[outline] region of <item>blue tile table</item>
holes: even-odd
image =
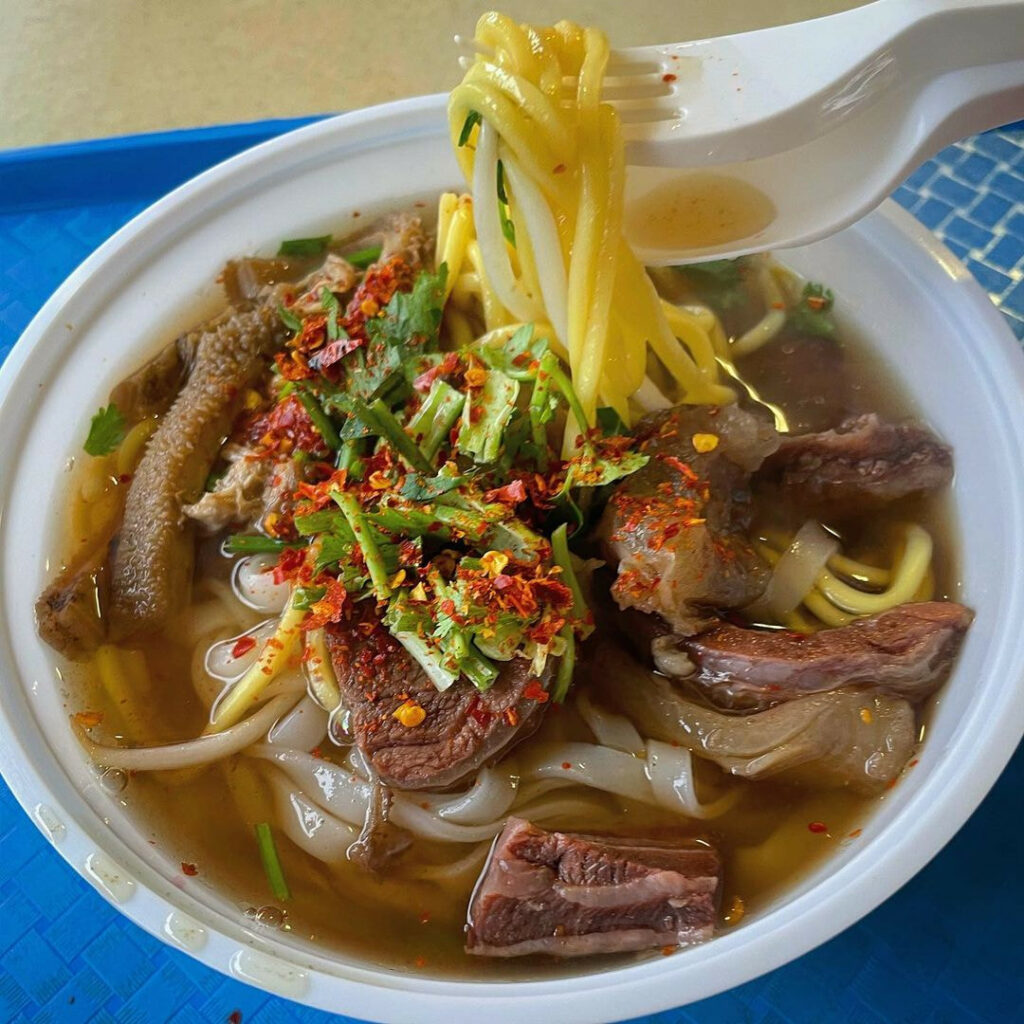
[[[1024,893],[1020,873],[1024,852],[1021,794],[1024,790],[1024,751],[1020,751],[967,825],[927,867],[887,902],[835,939],[791,964],[720,996],[644,1019],[646,1024],[768,1022],[993,1022],[1024,1021]],[[248,1024],[345,1020],[276,998],[219,975],[160,943],[123,918],[62,861],[0,783],[0,1020],[41,1022],[114,1021],[133,1024],[243,1021]],[[287,121],[196,130],[0,153],[0,360],[5,356],[26,324],[65,276],[114,231],[160,195],[210,165],[306,121]],[[969,139],[950,147],[913,173],[895,193],[896,200],[943,239],[988,291],[1018,337],[1024,341],[1024,124]]]

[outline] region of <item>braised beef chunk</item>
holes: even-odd
[[[566,956],[621,952],[703,941],[713,934],[721,880],[721,861],[715,849],[692,841],[671,845],[655,841],[547,832],[522,819],[509,818],[478,881],[469,909],[466,950],[475,955],[507,957],[538,953]]]
[[[842,514],[884,504],[911,495],[933,491],[949,484],[953,473],[951,450],[937,439],[927,428],[911,423],[888,423],[871,413],[846,420],[833,430],[784,438],[777,451],[767,459],[758,477],[759,481],[780,487],[792,502],[805,509]]]
[[[100,610],[106,606],[109,583],[105,564],[107,549],[104,544],[88,561],[76,566],[69,566],[48,586],[35,604],[35,613],[38,631],[45,642],[71,660],[83,660],[105,641],[105,622],[100,616]]]
[[[371,602],[356,603],[350,619],[327,630],[328,647],[344,701],[351,714],[351,729],[358,745],[383,783],[398,789],[444,789],[455,785],[534,730],[540,722],[546,702],[549,671],[538,681],[530,672],[530,663],[520,657],[504,664],[493,686],[481,693],[464,676],[442,693],[437,690],[427,675],[379,621]],[[406,724],[393,713],[409,700],[422,708],[426,716],[417,724]]]
[[[973,618],[972,611],[954,602],[907,603],[838,628],[826,629],[810,635],[738,627],[725,622],[696,638],[674,638],[673,648],[692,663],[693,673],[686,676],[688,682],[702,689],[721,707],[764,706],[818,692],[856,685],[918,702],[931,695],[944,680]],[[659,665],[663,670],[669,662],[659,656]]]
[[[690,634],[708,624],[708,609],[740,608],[758,597],[766,586],[769,570],[744,536],[751,519],[750,475],[777,446],[779,438],[769,420],[734,406],[714,407],[677,407],[645,418],[637,427],[642,450],[651,457],[647,465],[624,481],[608,503],[600,529],[606,556],[619,570],[612,592],[619,607],[659,614],[679,633]]]

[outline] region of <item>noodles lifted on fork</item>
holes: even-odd
[[[715,349],[707,326],[692,314],[680,313],[688,329],[674,333],[650,279],[622,236],[624,149],[617,114],[600,96],[609,50],[604,33],[563,21],[550,28],[517,25],[505,16],[492,13],[480,18],[475,39],[479,52],[461,84],[452,91],[449,107],[451,134],[462,169],[473,190],[472,215],[476,238],[470,237],[467,203],[448,197],[442,200],[439,253],[444,254],[455,289],[480,288],[493,316],[548,323],[567,358],[583,411],[591,427],[599,405],[611,406],[630,423],[630,402],[644,410],[667,406],[671,399],[694,403],[720,403],[732,400],[733,392],[719,383]],[[678,393],[667,397],[647,374],[652,355]],[[464,259],[473,276],[464,281]]]

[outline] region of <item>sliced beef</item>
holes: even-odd
[[[468,915],[466,951],[474,955],[507,957],[540,953],[566,956],[623,952],[703,941],[713,934],[721,881],[721,861],[715,849],[692,841],[672,845],[651,840],[580,835],[542,830],[522,819],[510,818],[498,838],[472,897]]]
[[[709,623],[709,610],[742,607],[758,597],[768,582],[769,570],[744,536],[751,519],[750,475],[778,445],[778,436],[769,420],[734,406],[714,407],[679,407],[645,418],[638,427],[642,450],[651,457],[647,465],[624,481],[608,503],[600,529],[607,559],[619,569],[612,593],[620,608],[658,614],[678,633],[691,634]]]
[[[539,725],[544,708],[527,660],[517,658],[504,664],[492,688],[481,693],[464,676],[443,692],[438,691],[424,671],[380,623],[371,602],[357,602],[348,620],[327,630],[328,648],[346,707],[351,713],[350,731],[382,782],[396,789],[445,789],[455,785],[497,757]],[[413,700],[427,712],[420,724],[407,727],[393,715],[406,700]],[[546,691],[550,668],[540,680],[540,688]]]
[[[913,423],[889,423],[872,413],[846,420],[833,430],[784,438],[777,451],[767,459],[758,477],[759,481],[781,489],[789,501],[805,510],[840,515],[882,505],[912,495],[933,491],[949,484],[953,476],[952,452],[926,428]]]
[[[198,500],[215,457],[241,406],[244,390],[262,373],[267,356],[281,344],[286,331],[272,302],[245,312],[232,309],[193,333],[190,343],[195,347],[194,366],[186,383],[149,442],[128,491],[122,527],[113,562],[111,581],[111,637],[117,640],[140,630],[158,630],[187,599],[194,555],[193,535],[184,523],[183,506]]]
[[[724,622],[698,637],[657,642],[674,649],[692,662],[692,674],[685,675],[689,683],[700,688],[720,707],[764,706],[812,693],[857,685],[917,702],[930,696],[943,682],[958,651],[974,613],[955,602],[926,602],[901,605],[882,613],[809,635],[780,631],[742,628]],[[670,663],[660,649],[658,663],[663,672]]]
[[[608,706],[628,716],[643,737],[681,745],[732,774],[747,779],[771,778],[815,789],[843,787],[860,792],[876,793],[900,774],[913,752],[916,734],[914,708],[904,699],[852,690],[836,690],[803,696],[750,714],[725,713],[692,698],[676,681],[643,669],[617,645],[606,644],[593,654],[588,680]]]

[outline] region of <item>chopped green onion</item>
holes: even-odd
[[[345,492],[335,490],[331,492],[331,496],[344,514],[350,528],[362,551],[375,595],[379,601],[386,601],[390,596],[391,592],[388,580],[388,570],[377,544],[365,520],[359,503],[354,496]]]
[[[233,554],[279,553],[287,548],[305,547],[305,542],[297,541],[289,541],[257,534],[235,534],[228,537],[224,547],[227,552]]]
[[[319,255],[325,252],[332,240],[332,235],[328,234],[324,236],[285,240],[281,242],[277,256],[296,256],[309,257]]]
[[[351,479],[362,479],[362,453],[359,439],[345,439],[340,447],[335,464],[337,469],[346,471]]]
[[[511,246],[516,247],[515,227],[508,214],[508,198],[504,182],[504,170],[502,160],[497,161],[497,189],[499,201],[499,211],[502,233]]]
[[[301,610],[309,610],[313,604],[322,599],[326,593],[326,587],[318,586],[316,587],[298,587],[295,591],[292,603],[294,608]]]
[[[369,405],[352,396],[350,400],[352,413],[374,433],[381,437],[395,449],[414,469],[427,475],[433,475],[434,467],[427,459],[384,402],[379,398]]]
[[[274,840],[270,825],[266,823],[258,823],[255,827],[257,842],[262,863],[273,896],[277,899],[283,901],[289,900],[291,896],[283,871]]]
[[[481,114],[475,111],[470,111],[463,125],[456,145],[460,148],[466,145],[469,141],[474,125],[482,123],[482,118]]]
[[[329,448],[336,451],[341,447],[342,442],[337,430],[315,396],[308,389],[299,387],[295,392],[315,427]]]
[[[557,357],[550,350],[541,360],[542,371],[549,374],[567,402],[579,428],[583,432],[584,444],[589,444],[586,438],[587,420],[581,404],[570,380],[563,370]]]
[[[381,254],[383,246],[377,245],[365,248],[349,254],[345,258],[351,265],[360,269],[364,269],[377,261]]]
[[[552,556],[554,561],[562,570],[563,578],[573,595],[573,607],[572,611],[575,617],[582,618],[587,610],[586,602],[576,576],[568,543],[566,526],[563,524],[554,530],[551,536]]]
[[[302,330],[302,322],[296,315],[282,305],[279,304],[277,308],[279,317],[284,325],[290,330],[298,335]]]

